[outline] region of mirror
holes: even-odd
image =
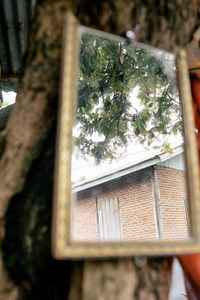
[[[56,178],[57,182],[56,195],[56,207],[54,211],[54,241],[58,236],[57,229],[61,230],[54,249],[61,243],[63,248],[62,253],[69,252],[63,256],[108,256],[138,254],[142,246],[145,254],[168,253],[184,250],[181,245],[191,248],[195,236],[199,230],[195,223],[195,200],[200,190],[197,182],[198,168],[194,168],[194,163],[198,164],[197,159],[189,84],[184,53],[178,55],[138,43],[133,43],[122,38],[78,25],[72,15],[68,20],[65,44],[69,46],[65,49],[62,89],[62,97],[58,146]],[[196,177],[196,187],[192,190],[191,185]],[[65,126],[71,127],[67,133]],[[65,101],[65,114],[62,110]],[[191,162],[191,149],[194,155]],[[77,100],[77,106],[71,104]],[[65,153],[61,161],[63,150]],[[68,23],[71,22],[71,30]]]
[[[80,28],[80,35],[79,74],[78,79],[78,103],[76,123],[73,129],[74,144],[72,163],[72,179],[74,196],[72,226],[72,235],[74,240],[87,241],[96,241],[188,239],[190,235],[190,222],[188,214],[188,205],[187,188],[185,180],[185,167],[181,105],[177,88],[175,55],[165,51],[138,44],[128,44],[126,40],[113,38],[86,28]]]

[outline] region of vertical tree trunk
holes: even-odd
[[[143,257],[134,259],[124,259],[100,261],[85,261],[80,267],[80,264],[74,263],[72,273],[71,290],[70,288],[69,300],[73,300],[77,299],[84,300],[124,300],[122,299],[131,300],[136,299],[141,300],[168,299],[168,294],[170,286],[171,274],[171,259],[167,258],[147,259]]]
[[[124,34],[127,29],[132,28],[139,23],[141,27],[140,37],[142,41],[171,50],[186,44],[191,36],[195,26],[198,4],[198,0],[184,1],[146,1],[145,5],[140,0],[131,1],[125,0],[91,1],[43,0],[38,6],[32,27],[26,61],[15,107],[8,122],[6,129],[0,135],[0,193],[1,243],[4,236],[4,222],[6,222],[6,233],[3,244],[3,259],[10,278],[16,283],[9,281],[2,265],[2,243],[0,255],[0,300],[8,299],[12,300],[23,299],[98,299],[127,299],[167,299],[171,274],[171,258],[154,258],[142,259],[139,263],[137,258],[76,262],[56,262],[50,255],[51,213],[56,120],[62,39],[62,30],[67,9],[71,8],[83,24],[92,26],[118,34]]]

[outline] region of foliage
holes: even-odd
[[[116,157],[122,148],[127,146],[128,143],[136,137],[140,142],[147,146],[153,145],[156,147],[170,148],[168,142],[161,141],[161,137],[165,136],[165,141],[172,133],[176,134],[181,131],[181,116],[175,77],[174,57],[168,53],[161,51],[156,52],[154,49],[149,49],[136,46],[88,33],[83,33],[81,37],[80,58],[80,68],[78,84],[78,93],[77,125],[75,131],[76,141],[76,145],[80,152],[85,156],[89,155],[95,157],[97,164],[103,159],[112,159]]]

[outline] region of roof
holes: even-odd
[[[14,104],[10,104],[12,105],[9,105],[5,107],[0,109],[0,130],[3,130],[5,127],[9,116],[13,108]]]
[[[121,177],[132,173],[146,168],[152,166],[156,165],[163,162],[184,152],[184,148],[181,144],[181,146],[176,147],[173,152],[173,155],[168,152],[162,152],[158,154],[150,155],[147,157],[139,160],[133,163],[133,162],[128,164],[128,165],[122,167],[100,175],[91,179],[85,180],[77,184],[73,185],[73,192],[78,192],[95,186]]]
[[[29,29],[31,20],[36,2],[37,0],[1,0],[0,3],[0,62],[2,70],[1,71],[3,76],[8,77],[13,76],[19,74],[22,68],[22,58],[24,54],[26,49]]]

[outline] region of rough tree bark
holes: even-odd
[[[15,106],[5,129],[0,136],[0,238],[1,242],[0,263],[0,299],[94,299],[167,299],[170,279],[171,258],[144,259],[142,266],[138,267],[134,259],[123,259],[98,261],[58,262],[53,259],[50,252],[51,211],[54,159],[56,118],[58,95],[61,50],[62,42],[62,29],[67,9],[72,9],[82,24],[89,25],[115,34],[124,35],[127,29],[134,28],[136,24],[141,24],[140,40],[144,42],[170,50],[185,46],[192,36],[197,22],[198,0],[167,0],[154,0],[150,1],[130,0],[106,0],[100,1],[72,0],[39,1],[33,22],[29,40],[29,44]]]

